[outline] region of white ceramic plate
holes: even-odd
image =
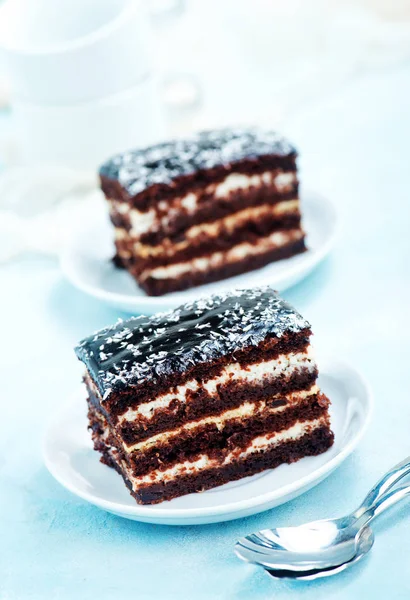
[[[44,455],[46,466],[54,477],[70,491],[98,507],[120,516],[134,520],[159,524],[180,525],[203,524],[230,520],[258,513],[289,501],[316,485],[336,469],[354,449],[361,438],[369,422],[372,406],[371,394],[367,385],[357,371],[344,363],[328,360],[321,363],[322,368],[319,384],[332,401],[331,412],[332,428],[335,434],[335,442],[332,448],[320,456],[304,458],[296,463],[279,467],[202,493],[192,494],[152,506],[143,506],[136,504],[120,476],[112,469],[99,462],[99,455],[93,448],[87,427],[85,393],[80,391],[49,428],[44,445]]]
[[[149,297],[138,287],[132,277],[125,271],[114,266],[111,260],[114,254],[113,230],[105,210],[101,210],[77,230],[73,234],[62,255],[61,266],[64,274],[72,284],[81,290],[117,308],[131,313],[151,315],[157,312],[174,308],[187,301],[210,294],[240,288],[256,287],[260,285],[270,285],[279,291],[286,289],[307,275],[329,252],[334,242],[336,226],[336,215],[332,203],[317,193],[307,192],[302,194],[303,220],[307,236],[308,251],[292,258],[272,263],[255,271],[210,284],[201,286],[182,292],[177,292],[158,297]]]

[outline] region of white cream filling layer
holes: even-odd
[[[112,209],[121,214],[129,215],[130,222],[131,226],[130,230],[134,236],[139,236],[151,230],[156,220],[156,211],[152,209],[143,212],[131,207],[126,203],[113,200],[109,200],[109,203]]]
[[[271,250],[285,246],[291,242],[296,241],[303,238],[304,234],[303,230],[299,229],[293,229],[274,232],[268,236],[260,239],[257,243],[253,244],[246,242],[234,246],[226,251],[216,252],[208,256],[195,258],[191,260],[162,267],[157,267],[151,270],[147,270],[142,273],[140,279],[143,280],[149,277],[156,279],[169,279],[180,276],[186,273],[211,271],[223,265],[233,264],[242,260],[247,257],[259,255]]]
[[[208,193],[213,193],[219,199],[229,196],[231,192],[241,189],[248,189],[251,187],[265,185],[274,185],[276,189],[279,193],[284,193],[291,190],[297,179],[295,172],[275,172],[267,171],[261,174],[251,176],[238,173],[232,173],[226,177],[223,181],[218,184],[211,184],[204,190]],[[129,206],[127,203],[121,202],[112,199],[108,201],[113,209],[121,214],[129,214],[131,225],[130,233],[134,236],[139,236],[152,230],[158,218],[157,212],[153,209],[143,212]],[[199,195],[191,192],[184,197],[174,199],[170,202],[166,201],[161,201],[158,206],[160,210],[171,214],[175,214],[179,212],[178,205],[182,206],[185,212],[189,214],[194,213],[197,208]],[[161,225],[165,225],[169,219],[167,216],[161,220]]]
[[[274,359],[253,364],[243,367],[238,363],[232,363],[224,367],[220,375],[201,384],[196,380],[191,380],[182,385],[176,387],[175,391],[164,394],[149,402],[140,405],[134,409],[129,408],[119,419],[120,424],[126,421],[131,422],[137,420],[140,416],[149,419],[155,417],[155,410],[167,408],[174,399],[185,404],[189,391],[196,391],[200,388],[204,389],[210,394],[216,394],[219,386],[228,383],[236,383],[240,385],[250,383],[263,385],[266,379],[271,379],[281,376],[288,378],[298,370],[303,369],[310,371],[315,370],[316,364],[311,346],[308,346],[306,352],[292,353],[281,355]]]
[[[237,408],[228,410],[216,416],[209,416],[196,421],[189,422],[176,429],[158,434],[138,443],[128,446],[124,445],[125,452],[130,453],[136,451],[144,451],[154,446],[160,445],[165,443],[172,442],[173,438],[178,438],[184,432],[196,429],[204,425],[213,424],[221,431],[227,422],[237,419],[246,419],[256,415],[265,409],[270,413],[274,413],[283,411],[287,409],[288,405],[277,406],[269,408],[267,401],[261,401],[257,403],[251,402],[245,402]],[[317,394],[319,390],[317,386],[313,385],[309,390],[298,392],[293,399],[294,403],[302,400],[307,397]]]
[[[160,482],[167,482],[182,476],[195,474],[203,470],[214,468],[220,468],[238,460],[242,460],[255,453],[272,448],[282,443],[301,438],[320,426],[327,425],[327,415],[315,420],[299,422],[287,429],[274,434],[268,434],[254,438],[248,447],[238,454],[238,451],[234,451],[226,456],[222,462],[215,459],[211,459],[205,454],[201,456],[196,460],[191,462],[187,461],[175,465],[163,471],[155,470],[146,475],[139,477],[132,476],[127,468],[129,478],[135,492],[142,485]]]
[[[250,175],[238,173],[232,173],[226,177],[223,181],[215,186],[213,191],[217,198],[224,198],[232,192],[241,189],[248,189],[252,187],[258,187],[264,185],[274,185],[278,192],[284,192],[296,181],[296,175],[292,172],[284,172],[274,175],[272,171],[267,171],[260,174]]]

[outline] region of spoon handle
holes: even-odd
[[[380,498],[361,515],[360,520],[360,527],[366,525],[375,518],[410,494],[410,485],[403,485],[397,489],[392,490],[388,492]]]
[[[393,487],[397,482],[410,473],[410,457],[407,457],[388,471],[374,486],[367,495],[358,509],[353,514],[354,518],[359,518],[375,505],[377,505],[379,500],[383,497],[385,493]]]

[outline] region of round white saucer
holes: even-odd
[[[333,205],[329,200],[314,192],[302,193],[303,224],[307,234],[308,251],[288,259],[272,263],[255,271],[181,292],[177,292],[158,297],[149,297],[139,288],[134,280],[125,270],[116,268],[111,260],[114,255],[113,228],[109,221],[107,211],[101,209],[74,232],[61,257],[62,271],[71,283],[84,292],[121,310],[133,313],[150,315],[156,312],[174,308],[188,301],[217,292],[222,292],[236,288],[245,288],[270,285],[279,291],[286,289],[306,276],[329,252],[335,239],[336,223],[336,214]]]
[[[85,392],[79,392],[61,412],[48,430],[44,445],[44,457],[47,468],[60,483],[73,493],[104,510],[129,519],[159,524],[178,525],[204,524],[230,520],[258,513],[293,499],[320,482],[342,463],[358,444],[369,422],[372,408],[372,398],[367,384],[354,368],[338,361],[330,360],[320,362],[321,370],[319,384],[331,400],[331,424],[336,437],[333,447],[323,454],[316,457],[308,457],[290,465],[285,465],[202,493],[192,494],[151,506],[139,506],[131,496],[121,477],[112,469],[99,462],[99,454],[93,450],[90,436],[87,427]]]

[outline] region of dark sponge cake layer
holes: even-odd
[[[212,270],[188,273],[181,276],[168,279],[156,279],[149,277],[143,280],[138,278],[140,287],[150,296],[158,296],[173,292],[186,290],[186,289],[222,280],[258,269],[272,262],[291,257],[306,251],[305,241],[303,238],[280,247],[269,250],[267,252],[248,257],[242,260],[229,264],[224,264],[220,267]],[[130,269],[130,273],[136,278],[139,276]]]
[[[252,456],[242,461],[230,464],[214,470],[205,470],[198,474],[184,477],[165,483],[157,483],[141,487],[137,492],[132,494],[140,504],[153,504],[191,493],[202,491],[261,472],[265,470],[274,468],[284,463],[289,464],[307,456],[315,456],[324,452],[332,446],[334,437],[327,427],[315,429],[311,434],[306,435],[301,439],[287,442],[267,451]]]
[[[288,378],[274,378],[262,385],[246,384],[228,384],[220,387],[216,392],[212,394],[201,388],[194,392],[188,393],[187,402],[172,401],[169,407],[156,410],[155,416],[150,419],[142,417],[131,422],[127,421],[117,427],[118,434],[126,444],[134,444],[166,430],[174,429],[188,422],[202,418],[217,415],[226,410],[230,410],[239,407],[244,401],[257,403],[261,401],[278,398],[287,403],[285,396],[301,390],[308,389],[315,383],[317,376],[317,371],[300,370]]]
[[[228,421],[221,427],[214,423],[201,424],[199,421],[196,429],[183,431],[168,441],[162,442],[147,449],[140,449],[126,456],[134,476],[143,475],[154,469],[161,469],[164,464],[168,467],[186,460],[195,460],[199,454],[204,453],[211,457],[216,452],[218,456],[226,454],[236,448],[245,448],[252,439],[260,435],[276,433],[289,428],[297,422],[303,420],[313,420],[326,415],[328,407],[328,400],[322,394],[316,394],[294,406],[280,411],[274,412],[276,408],[283,406],[284,400],[272,400],[272,405],[256,415],[246,419],[238,418]],[[109,439],[110,444],[116,440]]]
[[[265,205],[272,207],[280,203],[298,200],[298,183],[296,182],[290,191],[278,193],[276,189],[271,186],[254,187],[245,191],[241,189],[230,191],[227,197],[216,198],[213,194],[207,194],[204,190],[195,192],[198,198],[198,204],[194,213],[182,210],[180,201],[175,201],[163,210],[156,206],[156,214],[157,220],[153,229],[139,235],[139,242],[155,246],[165,238],[169,238],[174,241],[179,241],[184,238],[185,231],[194,226],[204,223],[211,223],[248,208],[255,208]],[[117,206],[111,206],[110,217],[114,226],[129,231],[131,227],[131,219],[129,214],[121,213]],[[176,211],[171,215],[170,207]]]
[[[216,252],[223,252],[238,244],[245,242],[252,243],[257,243],[260,238],[279,231],[287,231],[300,228],[301,215],[290,215],[280,216],[264,215],[257,220],[250,220],[230,231],[221,230],[217,236],[199,235],[183,249],[179,250],[174,245],[166,246],[156,255],[136,258],[133,254],[134,241],[130,239],[116,240],[117,256],[116,261],[122,263],[132,274],[139,275],[147,269],[188,261],[198,257],[207,257]],[[129,258],[122,260],[123,252],[132,254]]]
[[[320,427],[305,435],[301,438],[293,441],[289,441],[266,451],[254,454],[243,460],[215,469],[205,470],[193,475],[183,476],[177,479],[164,483],[157,483],[142,485],[135,493],[127,476],[122,470],[118,463],[113,460],[105,445],[101,443],[100,450],[102,454],[102,462],[116,469],[122,476],[132,495],[139,504],[154,504],[188,494],[207,490],[223,484],[256,474],[262,471],[275,468],[282,464],[295,462],[304,457],[320,455],[332,446],[334,439],[333,433],[326,427]]]
[[[230,231],[221,230],[218,235],[212,237],[200,234],[183,248],[179,250],[177,244],[160,246],[161,251],[156,254],[136,258],[133,254],[134,242],[131,238],[126,238],[116,241],[117,255],[117,261],[122,262],[124,266],[134,273],[139,275],[146,270],[192,260],[193,258],[210,256],[215,252],[224,252],[235,246],[244,242],[257,243],[259,238],[267,236],[278,231],[288,231],[300,228],[300,214],[282,216],[264,215],[257,219],[248,221]],[[129,258],[122,260],[123,253],[130,254]]]
[[[279,203],[292,201],[297,199],[297,186],[296,184],[293,191],[279,194],[272,190],[264,188],[254,188],[245,193],[241,190],[232,190],[227,197],[218,199],[214,197],[210,198],[207,202],[198,203],[198,207],[194,213],[180,212],[173,218],[169,218],[169,214],[167,214],[167,225],[162,225],[158,231],[151,231],[141,235],[140,242],[153,245],[159,244],[165,237],[169,237],[175,241],[183,239],[185,231],[191,227],[204,223],[211,223],[248,208],[256,208],[265,205],[273,207]]]

